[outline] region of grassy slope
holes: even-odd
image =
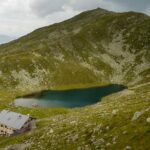
[[[23,113],[29,113],[37,117],[37,128],[31,132],[19,136],[7,138],[0,138],[0,147],[8,146],[8,145],[20,143],[20,144],[24,143],[29,144],[27,149],[74,149],[81,147],[85,150],[88,146],[90,150],[91,149],[96,149],[105,148],[109,150],[123,149],[127,146],[129,146],[136,150],[146,150],[150,148],[149,140],[150,136],[150,123],[146,122],[146,120],[150,115],[150,105],[149,96],[150,98],[149,88],[150,84],[148,84],[143,86],[123,91],[106,97],[100,102],[94,105],[82,108],[83,109],[71,109],[73,110],[65,109],[36,109],[16,108],[5,106],[3,102],[8,103],[8,100],[2,101],[3,106],[15,111]],[[135,112],[144,112],[136,121],[131,121]]]
[[[138,13],[129,12],[127,13],[118,13],[108,12],[97,8],[96,10],[85,12],[67,21],[57,24],[39,29],[28,35],[10,43],[0,46],[0,89],[5,90],[3,89],[16,93],[16,95],[24,93],[34,92],[33,90],[72,88],[100,85],[105,85],[111,83],[116,83],[128,85],[133,85],[149,81],[149,69],[150,61],[149,63],[150,52],[149,54],[150,46],[150,20],[149,16]]]
[[[150,148],[149,141],[150,124],[146,122],[146,118],[150,117],[150,111],[145,111],[149,106],[150,89],[149,80],[149,64],[150,36],[149,32],[150,21],[149,17],[142,14],[130,12],[118,14],[97,9],[93,11],[83,13],[74,18],[60,24],[56,24],[45,28],[39,29],[28,35],[18,40],[5,45],[0,46],[0,109],[9,109],[18,112],[31,115],[37,117],[37,128],[33,131],[16,137],[6,138],[0,137],[0,147],[21,143],[29,143],[28,149],[81,149],[99,149],[104,147],[107,149],[123,149],[128,145],[137,150],[146,150]],[[147,85],[105,97],[101,103],[100,103],[80,109],[30,109],[18,107],[18,108],[8,105],[17,96],[32,92],[35,90],[74,88],[108,84],[109,83],[122,83],[131,87],[134,85],[142,83],[147,83]],[[135,121],[130,121],[136,111],[143,111],[145,112]],[[117,113],[113,115],[114,111]]]

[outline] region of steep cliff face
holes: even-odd
[[[36,90],[66,88],[73,88],[114,83],[125,84],[123,85],[131,86],[146,82],[150,80],[150,17],[143,14],[131,12],[123,13],[115,13],[100,9],[85,12],[69,20],[63,22],[39,29],[13,42],[0,46],[0,89],[4,90],[12,90],[24,92],[30,92]]]

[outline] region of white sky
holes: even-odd
[[[104,8],[108,10],[119,11],[130,11],[130,10],[142,12],[147,14],[150,15],[150,0],[0,0],[0,34],[16,37],[18,37],[26,34],[32,31],[37,28],[58,22],[62,21],[71,17],[85,10],[92,9],[99,7]]]

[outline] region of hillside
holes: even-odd
[[[30,114],[37,118],[37,128],[32,131],[25,134],[14,137],[0,137],[0,148],[13,149],[17,150],[24,149],[34,150],[41,149],[45,150],[49,149],[68,150],[100,150],[118,150],[122,149],[131,150],[146,150],[150,149],[149,139],[150,135],[150,72],[150,17],[140,13],[133,12],[119,13],[111,12],[99,8],[91,11],[84,12],[75,17],[61,23],[56,24],[38,29],[23,37],[7,44],[0,45],[0,110],[7,109],[26,114]],[[39,91],[50,89],[56,90],[61,89],[83,88],[97,86],[107,85],[110,84],[121,84],[129,88],[121,92],[110,95],[102,99],[102,101],[94,105],[82,108],[70,109],[64,109],[34,108],[32,109],[20,107],[15,107],[9,104],[15,97]]]
[[[39,29],[13,42],[0,46],[0,88],[8,90],[13,89],[22,92],[30,92],[34,89],[40,90],[45,89],[74,88],[87,85],[91,86],[94,85],[100,85],[112,83],[117,83],[127,85],[133,85],[146,82],[150,79],[149,73],[150,73],[149,68],[150,64],[149,60],[150,56],[150,17],[139,13],[130,12],[124,13],[116,13],[110,12],[100,9],[85,12],[67,21]]]

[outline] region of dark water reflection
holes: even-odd
[[[93,104],[101,100],[101,98],[110,94],[115,93],[121,91],[127,87],[124,87],[126,86],[113,84],[114,85],[110,85],[102,87],[98,87],[83,89],[68,90],[58,91],[50,91],[52,90],[46,91],[42,91],[38,96],[34,96],[26,97],[16,99],[14,103],[15,103],[16,106],[20,106],[32,108],[33,107],[40,107],[44,108],[48,107],[53,108],[61,108],[59,107],[67,108],[82,107],[84,106]]]

